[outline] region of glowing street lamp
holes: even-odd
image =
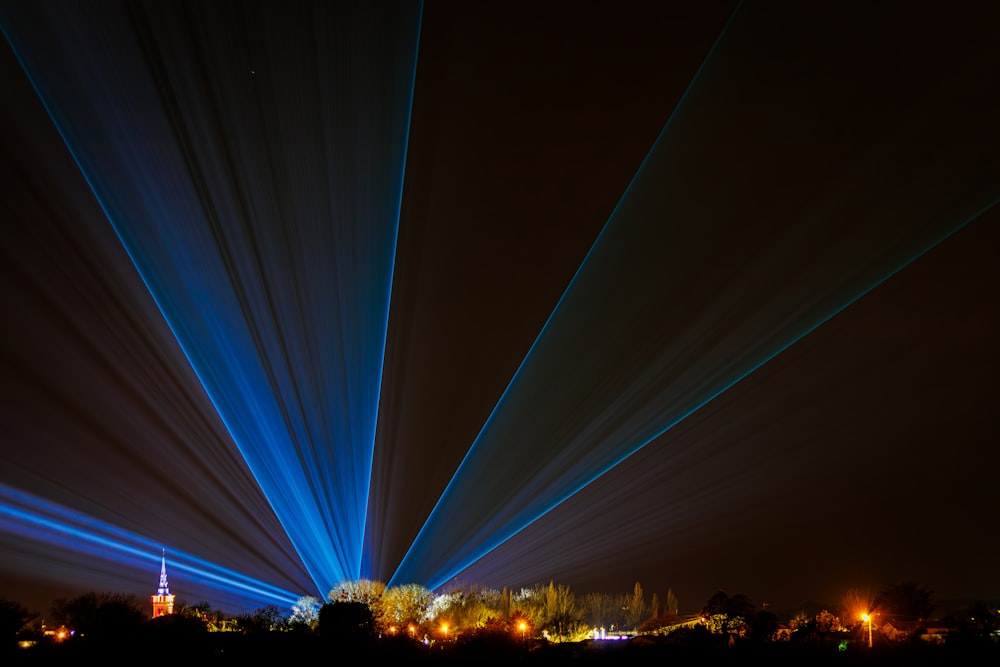
[[[448,625],[445,623],[441,625],[441,630],[443,634],[444,640],[447,641],[448,629]]]
[[[867,613],[863,613],[860,619],[868,624],[868,643],[870,649],[872,646],[872,619],[871,615]]]
[[[527,626],[527,624],[523,621],[521,621],[518,626],[519,629],[521,633],[522,639],[522,643],[524,642],[525,638],[525,633]]]

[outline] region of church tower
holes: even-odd
[[[164,548],[161,564],[161,569],[157,593],[151,596],[153,612],[153,618],[173,614],[174,601],[175,596],[171,594],[169,589],[165,565],[165,550]]]

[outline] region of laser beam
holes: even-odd
[[[997,111],[979,71],[960,81],[920,69],[922,43],[912,36],[888,54],[873,36],[895,19],[885,14],[854,23],[851,7],[818,14],[791,9],[778,17],[757,4],[742,5],[653,147],[389,583],[417,580],[437,588],[510,537],[740,381],[995,204],[1000,196],[1000,161],[994,149],[997,132],[985,107]],[[958,99],[984,109],[962,126],[940,124],[941,110]],[[858,37],[838,43],[832,36],[804,45],[796,35],[825,33],[855,24]],[[948,36],[962,62],[976,62],[958,32]],[[815,61],[821,52],[826,71],[805,73],[799,63]],[[989,135],[971,160],[964,150]],[[911,85],[915,71],[925,77],[918,92]],[[776,103],[788,89],[796,91],[790,102]],[[718,160],[716,146],[725,146],[726,161]],[[762,46],[760,33],[777,36]]]
[[[45,545],[48,556],[38,561],[36,570],[44,572],[46,560],[56,562],[68,552],[75,558],[83,557],[92,566],[96,563],[117,568],[127,568],[136,576],[144,576],[152,582],[163,549],[169,547],[144,536],[129,532],[81,513],[23,492],[9,486],[0,484],[0,533]],[[301,596],[192,555],[170,549],[170,569],[186,576],[189,594],[198,590],[208,591],[211,598],[248,609],[263,605],[276,605],[287,609]]]
[[[3,30],[93,191],[319,590],[361,575],[364,532],[411,102],[421,3],[394,4],[391,13],[376,7],[318,3],[309,5],[240,7],[245,30],[222,33],[213,28],[230,22],[230,8],[225,4],[166,6],[156,3],[121,3],[86,9],[70,5],[4,8]]]

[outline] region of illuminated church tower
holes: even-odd
[[[174,601],[175,596],[170,593],[168,583],[165,565],[165,551],[164,549],[161,565],[161,571],[157,593],[151,596],[153,612],[153,618],[173,614]]]

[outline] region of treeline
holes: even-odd
[[[39,625],[39,615],[10,600],[0,599],[0,631],[20,661],[86,657],[89,653],[134,655],[158,646],[177,656],[220,661],[295,655],[317,658],[344,647],[385,654],[408,661],[468,658],[496,663],[545,657],[549,664],[583,655],[624,656],[633,651],[770,651],[772,662],[785,655],[791,661],[806,651],[835,655],[847,651],[870,657],[890,649],[894,656],[913,659],[915,650],[942,658],[945,651],[972,650],[1000,653],[1000,604],[981,602],[932,622],[932,591],[911,582],[888,586],[871,600],[849,591],[836,609],[800,610],[786,618],[756,604],[745,595],[715,592],[695,615],[680,616],[676,597],[669,590],[661,602],[657,595],[647,596],[638,582],[627,595],[590,594],[578,597],[567,587],[553,583],[515,590],[467,589],[438,594],[416,584],[389,588],[374,580],[344,581],[322,600],[304,595],[288,611],[271,606],[231,617],[204,603],[176,605],[174,614],[150,620],[147,600],[114,593],[93,593],[54,602],[48,626]]]

